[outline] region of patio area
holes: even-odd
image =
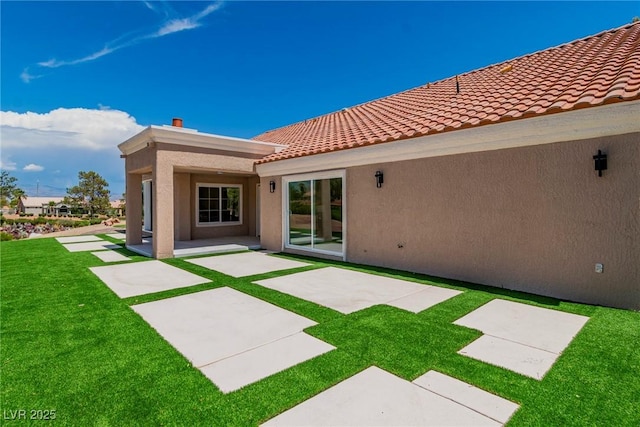
[[[173,255],[178,258],[183,257],[210,254],[214,254],[250,250],[257,250],[261,248],[260,242],[260,238],[256,236],[232,236],[225,237],[184,241],[175,241],[174,246]],[[127,249],[144,256],[153,257],[153,237],[142,238],[142,244],[136,245],[126,245]]]

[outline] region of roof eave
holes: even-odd
[[[160,143],[164,143],[186,147],[203,148],[264,156],[280,152],[287,147],[286,145],[219,135],[198,132],[193,130],[168,126],[149,126],[137,134],[117,146],[123,155],[129,155],[146,148],[150,142]]]

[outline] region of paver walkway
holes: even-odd
[[[132,306],[152,327],[225,393],[231,392],[330,351],[336,347],[302,332],[316,322],[230,288],[223,287]],[[411,383],[376,367],[370,367],[268,421],[263,425],[395,425],[439,426],[444,425],[477,425],[498,426],[506,423],[519,405],[435,371],[429,371]],[[459,353],[539,379],[544,375],[589,318],[582,316],[496,299],[453,322],[460,326],[478,329],[485,335],[463,348]],[[254,283],[327,306],[346,314],[377,304],[386,304],[418,313],[461,292],[336,267],[329,267],[280,276]],[[159,261],[143,262],[90,268],[94,273],[121,298],[204,283],[209,280]],[[239,277],[308,265],[255,252],[193,259],[189,262]],[[102,242],[84,238],[66,245],[100,244]],[[95,256],[110,259],[102,251]]]

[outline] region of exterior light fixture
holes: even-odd
[[[383,176],[383,172],[381,171],[376,171],[375,175],[374,175],[376,179],[376,184],[377,188],[381,188],[384,181]]]
[[[601,152],[599,149],[597,155],[594,155],[593,157],[595,165],[595,170],[598,171],[598,176],[602,178],[602,172],[603,170],[607,170],[607,156],[606,154]]]
[[[276,184],[273,180],[269,182],[269,187],[270,193],[274,193],[276,188]]]

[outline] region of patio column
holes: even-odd
[[[126,179],[126,220],[127,224],[126,231],[126,245],[137,245],[142,243],[142,176],[139,174],[128,173]]]
[[[158,150],[156,157],[152,173],[153,219],[153,257],[159,259],[173,257],[174,245],[174,189],[173,166],[170,157],[163,157],[164,152]]]
[[[174,217],[175,239],[179,241],[187,241],[191,240],[191,194],[190,181],[192,176],[188,173],[174,173]]]

